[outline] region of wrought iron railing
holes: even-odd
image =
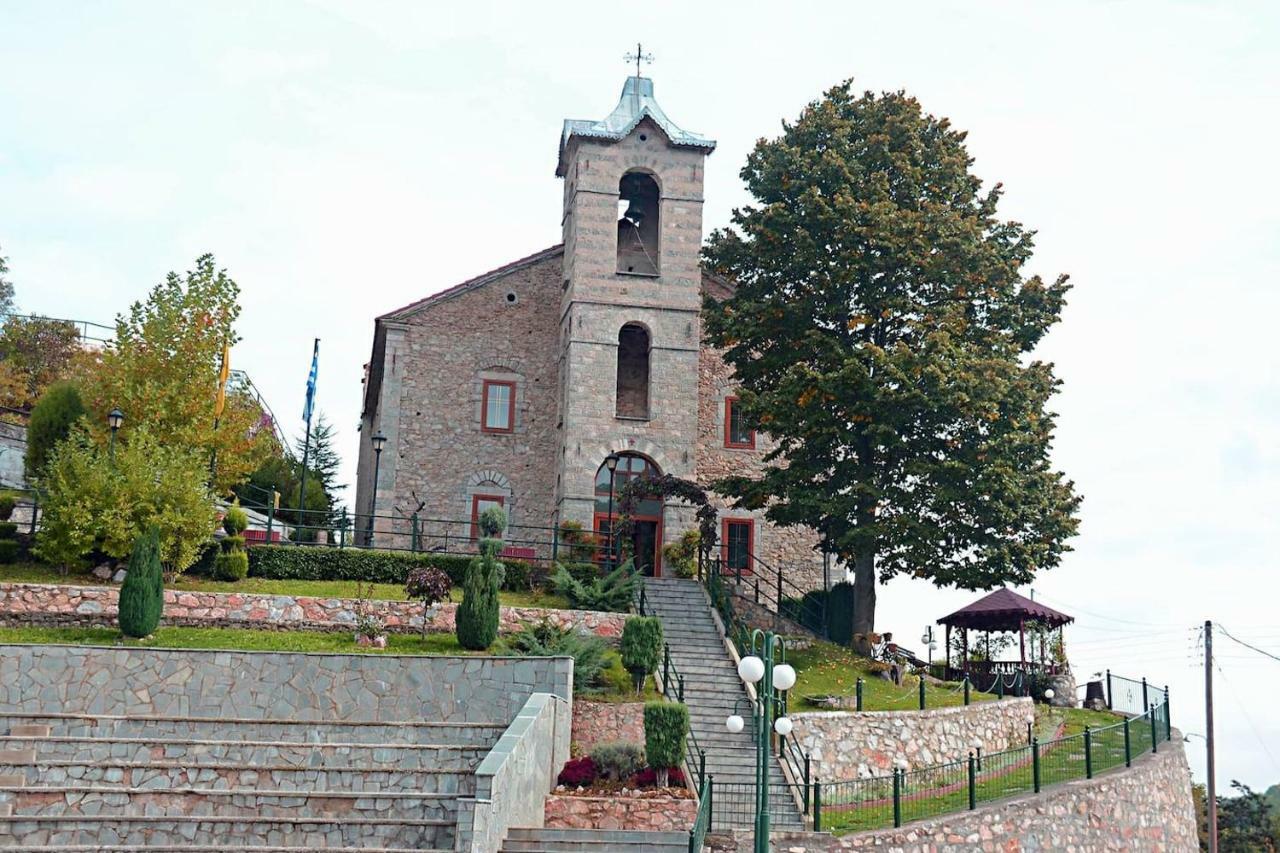
[[[689,832],[689,853],[702,853],[705,842],[706,836],[711,827],[714,808],[714,786],[712,778],[705,778],[698,783],[699,798],[698,809],[694,823]]]
[[[757,604],[792,621],[817,636],[828,638],[827,596],[825,590],[805,590],[793,583],[781,568],[768,563],[753,553],[747,553],[745,565],[739,568],[728,567],[721,558],[713,558],[707,562],[714,565],[731,592],[753,601]],[[707,579],[709,566],[704,566],[703,579]]]
[[[1161,690],[1159,704],[1152,704],[1144,713],[1126,717],[1118,723],[1043,742],[1033,737],[1028,745],[992,753],[975,752],[961,760],[908,771],[897,769],[890,775],[835,782],[813,783],[810,801],[814,830],[840,832],[896,826],[916,820],[977,808],[978,804],[1020,794],[1038,793],[1045,787],[1094,776],[1098,773],[1122,764],[1129,765],[1147,752],[1157,752],[1160,744],[1170,741],[1172,734],[1167,694]]]

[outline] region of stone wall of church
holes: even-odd
[[[378,512],[411,514],[421,501],[423,548],[453,550],[468,537],[474,496],[501,496],[511,525],[507,544],[519,546],[522,540],[550,542],[550,530],[520,530],[519,525],[553,526],[558,432],[557,329],[560,300],[561,256],[556,253],[477,287],[432,304],[404,321],[403,341],[384,366],[384,385],[394,378],[398,388],[398,414],[394,430],[382,425],[389,441],[382,455]],[[515,424],[511,433],[488,433],[481,430],[482,388],[485,379],[515,382]],[[379,519],[376,545],[408,548],[411,524],[407,518]]]
[[[754,450],[725,447],[726,398],[734,396],[735,386],[731,369],[724,361],[720,351],[705,346],[700,350],[698,391],[697,482],[707,485],[722,477],[732,474],[758,475],[762,470],[764,456],[772,446],[767,436],[757,433]],[[722,518],[754,518],[754,548],[756,556],[770,567],[782,569],[784,576],[799,590],[820,589],[824,584],[821,555],[813,549],[819,539],[812,529],[775,527],[765,520],[762,512],[731,508],[726,498],[714,496],[713,500],[721,510]]]

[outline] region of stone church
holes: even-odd
[[[757,468],[770,442],[744,422],[737,409],[733,376],[717,352],[701,343],[700,309],[704,297],[725,298],[733,284],[700,268],[705,161],[717,143],[678,126],[659,107],[651,78],[628,77],[616,108],[602,120],[566,120],[560,139],[556,175],[563,179],[563,242],[378,317],[364,385],[356,507],[360,537],[375,506],[371,537],[377,546],[409,548],[415,512],[421,549],[453,550],[470,542],[476,517],[488,506],[501,506],[509,516],[508,545],[545,556],[553,527],[570,520],[596,532],[609,529],[610,487],[649,473],[667,473],[706,485],[721,475]],[[728,567],[755,574],[777,566],[804,589],[821,585],[822,563],[812,530],[776,528],[756,514],[721,501],[720,551]],[[636,562],[649,574],[670,573],[661,549],[695,524],[692,507],[655,498],[642,502],[634,526]],[[386,436],[375,466],[374,435]],[[612,474],[604,462],[612,453],[621,458]]]

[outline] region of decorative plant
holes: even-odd
[[[636,774],[632,780],[633,786],[639,788],[654,787],[658,785],[658,771],[651,767],[647,767]],[[668,780],[665,786],[676,787],[684,787],[686,783],[683,771],[678,767],[673,767],[668,769]]]
[[[584,786],[589,786],[595,782],[599,774],[598,768],[590,756],[583,756],[578,758],[567,761],[557,778],[557,784],[575,787]]]
[[[855,590],[853,584],[843,581],[833,585],[827,595],[828,627],[830,640],[839,645],[849,647],[853,642],[853,621]]]
[[[136,638],[143,638],[153,633],[159,624],[163,609],[163,574],[160,557],[160,542],[158,529],[154,525],[136,539],[128,565],[126,577],[119,594],[118,615],[119,626],[124,635]]]
[[[589,756],[598,769],[599,775],[608,781],[619,782],[629,779],[645,766],[645,752],[639,745],[628,743],[607,743],[594,747]]]
[[[645,749],[649,764],[657,773],[658,787],[666,787],[669,780],[669,770],[684,761],[689,724],[689,710],[684,704],[665,702],[648,702],[644,707]]]
[[[16,502],[14,496],[10,493],[2,493],[0,497],[0,536],[0,563],[6,564],[12,562],[16,559],[19,548],[16,538],[18,525],[10,520]]]
[[[428,610],[440,602],[448,599],[452,588],[452,582],[448,575],[439,569],[427,566],[411,569],[406,580],[405,593],[408,598],[421,601],[423,605],[422,628],[423,637],[427,635]]]
[[[9,521],[16,505],[16,499],[14,495],[10,493],[0,494],[0,521]]]
[[[362,638],[367,642],[363,644],[385,647],[386,641],[386,628],[381,619],[370,613],[361,613],[357,618],[355,625],[355,633],[358,643]]]
[[[561,545],[568,552],[561,558],[571,562],[590,562],[595,556],[596,544],[594,535],[588,532],[580,522],[572,520],[562,521],[559,527],[559,540]]]
[[[229,507],[223,519],[223,527],[227,535],[221,542],[221,548],[215,559],[213,573],[217,579],[225,581],[239,581],[247,577],[249,565],[243,533],[249,523],[247,513],[236,503]]]
[[[572,628],[561,628],[544,619],[536,624],[526,624],[516,633],[505,638],[506,649],[511,653],[527,657],[544,657],[563,656],[572,657],[574,661],[573,677],[575,693],[588,693],[596,686],[609,662],[609,649],[607,643],[601,638],[591,634],[580,634]]]
[[[620,642],[620,650],[623,666],[631,673],[637,694],[642,692],[645,678],[648,674],[655,672],[661,659],[663,643],[663,631],[661,621],[655,617],[635,617],[626,618]]]
[[[579,580],[563,567],[559,567],[552,576],[551,583],[556,592],[568,599],[571,606],[578,609],[617,612],[625,612],[630,608],[639,582],[632,561],[628,560],[603,577],[598,577],[588,582]]]
[[[663,548],[663,555],[667,563],[674,571],[677,577],[684,578],[691,578],[696,575],[697,569],[698,551],[701,539],[699,529],[691,528],[683,533],[678,541],[667,544]]]
[[[468,567],[463,586],[463,599],[456,613],[456,632],[459,643],[463,648],[480,651],[489,648],[497,637],[499,618],[499,605],[498,594],[502,580],[502,567],[497,558],[503,543],[497,537],[505,526],[506,516],[500,508],[492,507],[481,514],[478,523],[482,537],[479,544],[480,554],[472,560]]]

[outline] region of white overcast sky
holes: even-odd
[[[1202,733],[1202,671],[1195,663],[1193,625],[1212,617],[1238,636],[1279,654],[1277,493],[1280,488],[1280,386],[1277,381],[1280,88],[1280,6],[1262,2],[714,3],[32,2],[0,1],[0,240],[22,310],[106,323],[172,269],[183,270],[211,251],[241,285],[244,310],[232,365],[249,371],[290,433],[298,431],[312,338],[322,338],[318,406],[337,423],[348,478],[354,474],[361,367],[369,353],[373,316],[559,241],[561,187],[553,172],[562,118],[602,118],[613,106],[628,70],[621,57],[639,39],[658,59],[648,70],[665,111],[679,124],[720,141],[707,167],[707,231],[746,199],[737,174],[751,145],[834,83],[849,77],[871,90],[905,89],[967,131],[979,176],[1007,187],[1003,214],[1040,230],[1034,272],[1070,272],[1075,284],[1063,322],[1041,347],[1064,381],[1055,458],[1086,496],[1076,551],[1034,585],[1038,597],[1078,617],[1066,636],[1080,678],[1105,667],[1171,684],[1175,724]],[[1280,663],[1220,641],[1220,785],[1235,777],[1260,788],[1280,780]],[[902,579],[881,590],[879,627],[907,637],[974,596]],[[1191,742],[1189,755],[1200,774],[1203,742]]]

